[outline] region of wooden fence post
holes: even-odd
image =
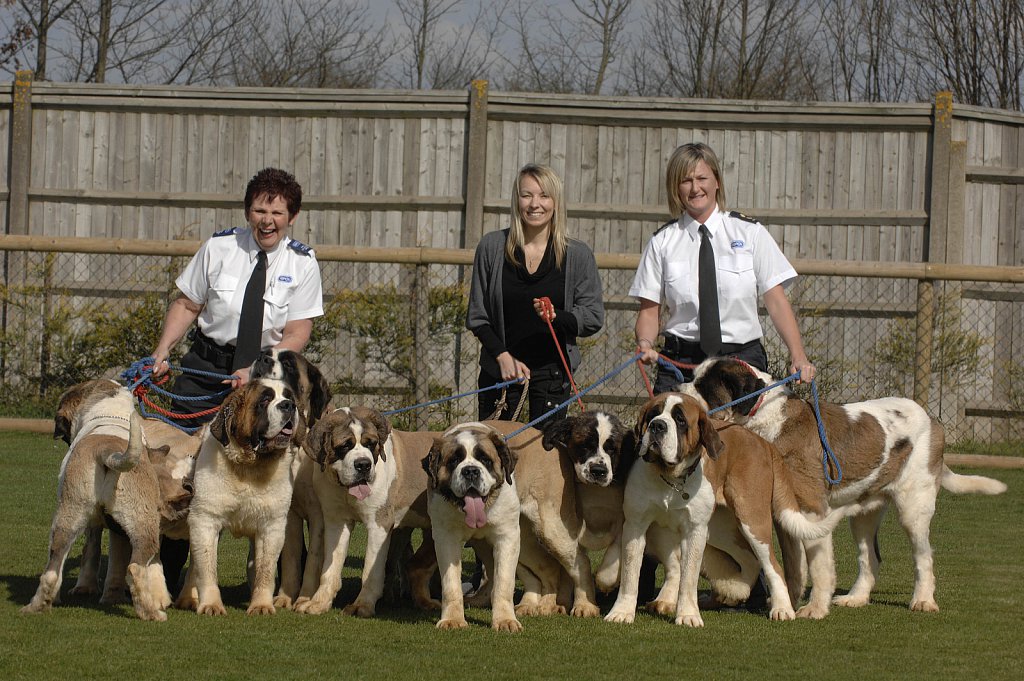
[[[945,262],[946,246],[948,195],[952,125],[952,92],[943,91],[936,94],[933,110],[933,124],[931,134],[931,163],[928,188],[928,216],[923,253],[924,262]],[[917,285],[916,354],[913,395],[914,400],[927,409],[931,398],[932,366],[932,353],[934,338],[934,285],[932,281],[919,280]]]
[[[8,172],[8,193],[5,234],[28,234],[29,203],[28,198],[29,181],[31,170],[31,136],[32,118],[31,103],[33,71],[23,70],[17,72],[12,91],[12,107],[10,121]],[[12,269],[17,269],[10,253],[5,250],[2,261],[4,289],[10,291],[12,280]],[[8,338],[9,316],[8,302],[6,295],[0,307],[0,333],[4,338]],[[0,354],[0,380],[6,379],[7,353]],[[18,255],[15,262],[24,262],[24,256]]]
[[[465,174],[464,178],[465,190],[465,206],[460,247],[465,248],[474,248],[482,236],[486,179],[487,143],[487,118],[488,80],[473,80],[470,87],[468,127],[467,132]]]
[[[414,360],[413,364],[414,404],[422,404],[430,399],[430,379],[431,375],[429,353],[430,288],[429,265],[417,264],[415,270],[413,293],[414,327]],[[424,408],[415,411],[416,426],[417,430],[427,430],[430,410]]]

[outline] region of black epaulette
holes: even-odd
[[[668,222],[659,227],[654,233],[654,235],[656,235],[666,228],[673,224],[674,224],[678,221],[676,220],[672,220]]]
[[[297,252],[303,255],[311,256],[311,247],[295,239],[291,239],[289,242],[288,247]]]
[[[738,211],[732,211],[729,213],[730,217],[740,219],[752,223],[759,223],[760,221],[754,218],[748,216]]]
[[[241,228],[237,227],[230,228],[215,232],[212,236],[215,237],[220,237],[237,234],[236,233]]]

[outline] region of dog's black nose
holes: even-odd
[[[590,473],[593,478],[599,481],[603,481],[607,478],[609,471],[607,466],[601,462],[590,466]]]
[[[368,458],[360,458],[354,462],[354,467],[357,472],[364,475],[369,473],[371,469],[372,463]]]
[[[664,421],[659,419],[660,420],[653,420],[649,423],[648,430],[653,434],[659,435],[664,434],[667,430],[667,426]]]
[[[296,407],[295,403],[291,400],[287,399],[283,399],[278,405],[278,409],[282,411],[286,415],[290,416],[294,414]]]
[[[469,482],[478,482],[481,478],[481,474],[480,469],[475,466],[464,467],[461,473],[463,479]]]

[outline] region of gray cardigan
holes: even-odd
[[[485,233],[476,248],[468,304],[466,327],[470,332],[489,324],[504,343],[505,337],[501,286],[505,244],[509,229]],[[563,266],[565,270],[565,307],[576,318],[580,337],[591,336],[600,330],[604,321],[604,311],[601,283],[593,253],[587,245],[575,239],[569,239]],[[497,360],[485,349],[481,349],[480,366],[495,376],[499,374]],[[574,343],[568,343],[566,349],[571,369],[575,372],[581,361],[580,348]]]

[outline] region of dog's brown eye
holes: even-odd
[[[373,449],[377,448],[378,444],[378,440],[374,439],[367,439],[363,445],[368,449]]]

